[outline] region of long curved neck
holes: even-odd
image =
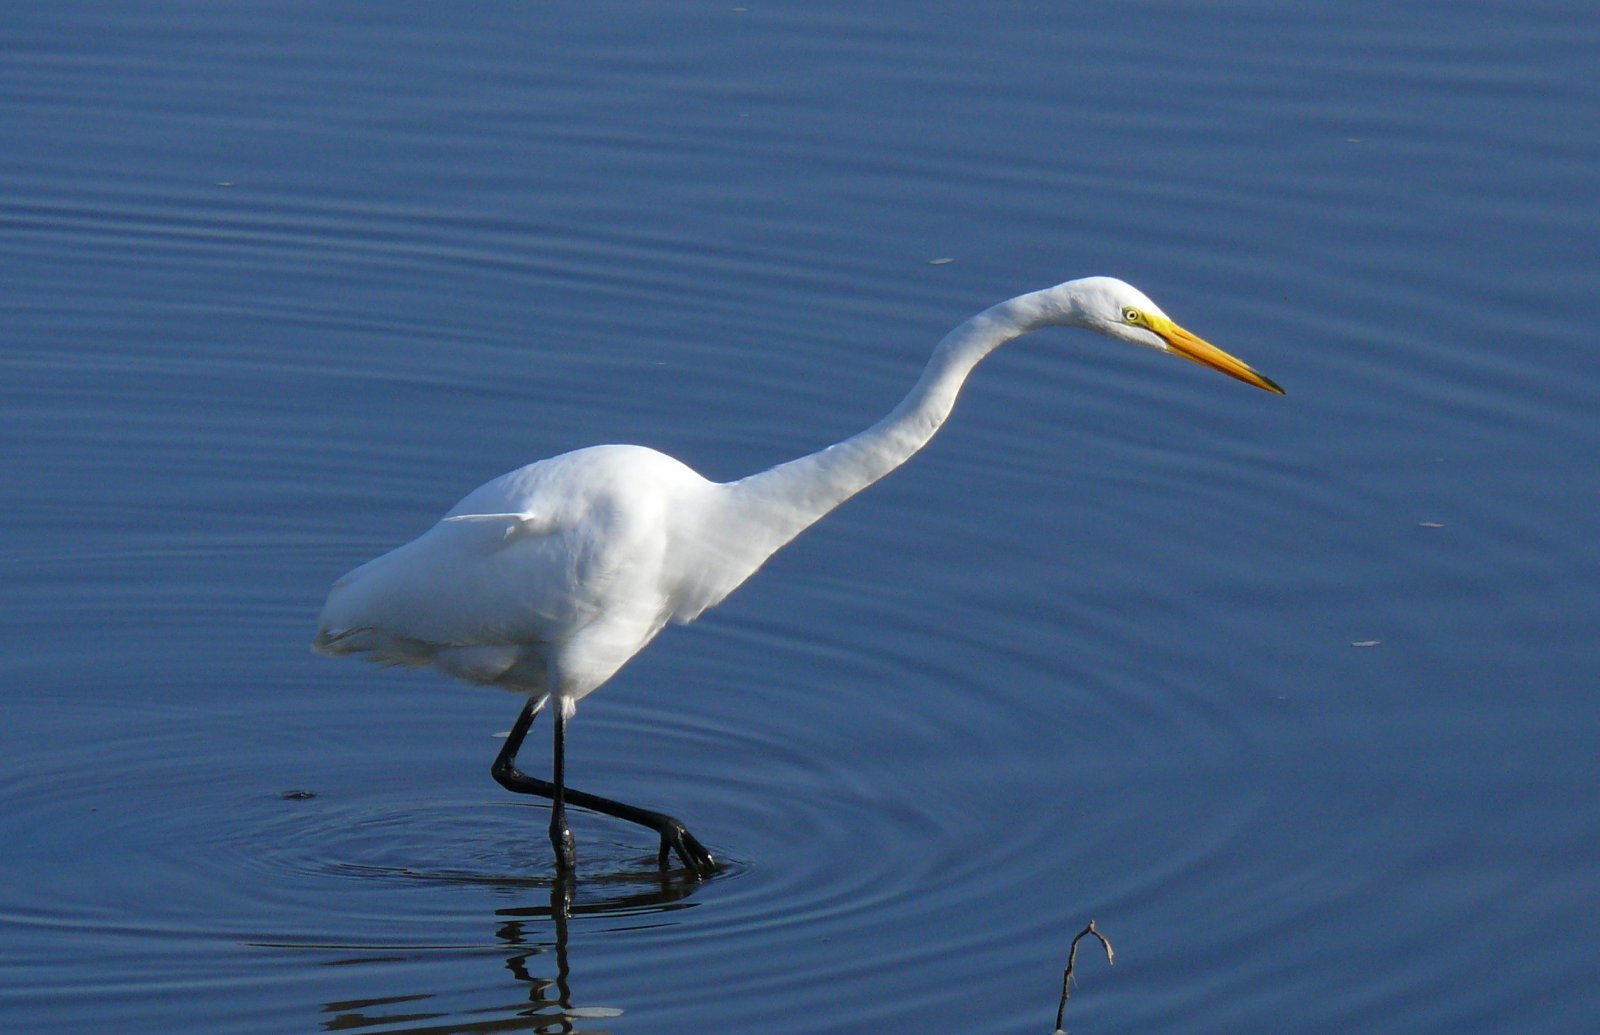
[[[940,428],[951,411],[962,386],[974,366],[999,346],[1044,325],[1074,322],[1046,291],[1041,291],[1012,298],[966,320],[940,341],[914,388],[885,418],[862,432],[822,450],[726,485],[729,501],[748,531],[762,535],[766,557],[852,496],[886,476],[922,448]]]

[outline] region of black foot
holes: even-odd
[[[553,817],[550,832],[551,841],[554,851],[557,876],[565,877],[574,876],[576,868],[575,838],[563,820],[558,824]]]
[[[666,826],[661,829],[661,843],[658,855],[658,867],[664,871],[669,869],[670,854],[675,853],[689,872],[698,879],[707,879],[716,872],[716,863],[714,857],[687,829],[681,822],[670,817],[662,817],[668,821]]]

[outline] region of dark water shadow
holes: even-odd
[[[343,952],[326,961],[332,966],[360,966],[453,952],[499,959],[513,980],[509,993],[497,1002],[462,1002],[461,993],[444,989],[394,993],[394,973],[386,969],[380,977],[389,994],[320,1003],[321,1027],[328,1031],[380,1030],[418,1035],[441,1035],[446,1032],[528,1032],[599,1033],[608,1029],[594,1026],[625,1013],[621,1007],[583,1004],[580,992],[573,989],[570,949],[573,922],[626,920],[628,929],[693,905],[693,896],[706,885],[682,870],[620,869],[571,879],[548,876],[512,880],[462,873],[415,874],[418,880],[481,887],[488,884],[528,900],[523,904],[497,908],[487,919],[492,935],[482,944],[454,949],[435,945],[342,946]],[[447,970],[420,967],[416,973],[441,978]]]

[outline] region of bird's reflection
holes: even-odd
[[[569,950],[572,922],[626,916],[634,927],[640,918],[689,907],[691,895],[704,884],[683,872],[663,872],[652,869],[577,879],[567,878],[506,886],[530,901],[541,888],[547,892],[541,899],[495,910],[492,917],[496,953],[515,982],[502,1003],[459,1003],[454,992],[426,991],[323,1003],[323,1030],[356,1031],[371,1028],[410,1035],[443,1035],[448,1032],[526,1032],[598,1035],[608,1029],[596,1026],[624,1012],[613,1005],[585,1004],[574,991]],[[348,965],[373,962],[372,952],[336,961]],[[401,959],[415,959],[417,955],[407,952]]]

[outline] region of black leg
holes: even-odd
[[[565,806],[564,752],[565,730],[565,718],[559,705],[554,712],[553,764],[554,788],[549,832],[555,854],[557,874],[561,877],[571,876],[575,871],[575,841],[566,820]]]
[[[547,798],[555,802],[551,823],[551,836],[556,848],[558,874],[571,875],[572,844],[570,831],[566,827],[563,807],[566,803],[644,826],[656,831],[661,838],[658,860],[661,869],[667,869],[672,854],[676,854],[686,869],[699,878],[709,877],[717,869],[714,858],[675,817],[564,787],[564,722],[558,712],[556,722],[554,783],[530,777],[516,767],[516,756],[534,720],[544,704],[543,698],[530,698],[514,725],[492,767],[494,779],[508,790]],[[562,841],[568,846],[567,869],[563,871]],[[565,832],[565,838],[558,840],[558,831]]]

